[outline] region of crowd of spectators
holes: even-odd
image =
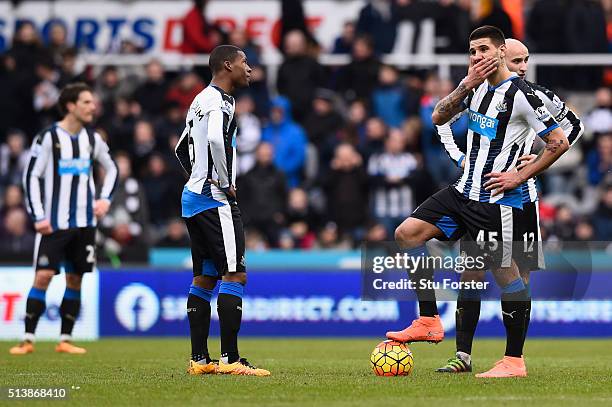
[[[322,50],[302,23],[284,31],[279,45],[285,58],[277,73],[277,85],[270,89],[259,50],[240,28],[228,34],[200,17],[206,2],[197,1],[185,20],[206,27],[204,31],[185,32],[188,52],[207,52],[218,43],[232,42],[245,50],[253,69],[251,87],[236,94],[236,114],[240,131],[237,145],[239,156],[238,198],[246,226],[248,249],[356,248],[363,240],[392,240],[395,227],[432,193],[455,180],[459,171],[443,152],[430,119],[433,106],[457,84],[437,77],[435,71],[399,68],[381,63],[380,54],[391,50],[398,17],[410,12],[423,14],[433,2],[370,0],[355,20],[342,26],[332,49]],[[180,196],[185,178],[172,151],[184,126],[184,115],[191,101],[207,84],[211,75],[205,68],[171,73],[154,58],[139,68],[112,66],[76,70],[77,51],[68,42],[65,28],[60,24],[50,26],[48,38],[42,38],[33,25],[26,22],[17,28],[11,48],[0,57],[0,85],[4,91],[0,103],[0,236],[6,256],[30,256],[34,239],[32,226],[24,208],[21,181],[29,146],[36,132],[59,118],[55,106],[61,86],[74,81],[86,81],[95,89],[98,105],[96,128],[108,142],[119,168],[120,182],[110,211],[100,224],[100,252],[111,261],[146,261],[148,248],[155,246],[184,247],[190,243],[180,216]],[[593,94],[572,107],[581,117],[587,129],[584,137],[562,160],[539,178],[542,233],[545,240],[612,240],[612,93],[601,70],[591,70],[580,86]],[[474,24],[493,23],[513,32],[506,13],[493,1],[489,14],[475,21],[470,18],[469,2],[440,0],[436,5],[436,30],[450,38],[438,52],[463,52],[465,35]],[[527,20],[528,43],[532,52],[570,52],[547,40],[570,28],[539,16],[545,10],[559,14],[560,0],[532,1],[532,13]],[[599,2],[577,1],[563,7],[574,9],[575,24],[604,11]],[[351,62],[342,67],[322,67],[316,56],[321,52],[351,54]],[[569,79],[543,75],[563,98],[574,95],[564,89]],[[466,120],[453,124],[460,146],[465,146]],[[594,43],[585,40],[583,52],[597,52]],[[295,17],[289,4],[283,0],[283,12]],[[126,52],[139,52],[127,42],[120,48]],[[603,45],[610,47],[604,31]],[[597,36],[595,27],[588,35]]]

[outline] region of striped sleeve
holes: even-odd
[[[542,100],[537,96],[536,91],[525,82],[520,79],[514,82],[518,87],[520,91],[515,94],[517,95],[515,102],[518,112],[536,132],[538,136],[543,137],[559,126],[549,111],[545,106]]]
[[[41,179],[43,179],[48,162],[52,152],[52,142],[49,132],[45,132],[35,137],[31,148],[28,162],[23,177],[24,196],[28,212],[35,222],[42,221],[45,217],[45,213],[43,203],[43,199],[41,191]]]
[[[452,161],[460,168],[463,161],[466,155],[460,150],[455,141],[452,130],[451,125],[455,122],[463,115],[465,111],[463,111],[456,115],[448,122],[442,125],[436,126],[436,131],[443,146],[447,154]]]
[[[105,170],[105,176],[103,185],[101,190],[100,197],[102,199],[106,199],[111,200],[118,184],[119,175],[117,166],[110,154],[108,146],[98,133],[95,133],[94,138],[95,138],[94,155],[95,159],[102,165]]]
[[[584,126],[578,116],[570,109],[567,106],[561,98],[550,90],[542,86],[528,82],[529,85],[535,90],[537,95],[541,98],[546,107],[553,116],[566,135],[571,146],[581,137],[584,132]]]

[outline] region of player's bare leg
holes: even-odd
[[[269,376],[271,372],[251,365],[246,359],[239,356],[237,340],[241,322],[242,312],[242,297],[244,285],[246,284],[246,272],[229,272],[223,276],[217,301],[221,335],[221,357],[219,363],[218,373],[223,374],[260,376]]]
[[[476,377],[485,378],[520,377],[528,376],[523,357],[524,336],[527,304],[527,290],[520,276],[516,263],[513,260],[510,267],[497,269],[493,273],[497,282],[502,288],[502,314],[507,337],[506,350],[503,359],[497,362],[493,368],[486,372],[476,375]]]
[[[79,314],[81,305],[81,288],[83,275],[78,273],[70,272],[74,270],[67,269],[65,274],[66,276],[66,290],[60,307],[61,325],[61,330],[60,341],[54,350],[59,353],[76,354],[84,354],[87,352],[84,348],[76,346],[72,343],[72,331]]]
[[[35,332],[40,316],[44,313],[46,306],[45,298],[47,289],[52,279],[55,274],[55,270],[41,269],[36,271],[33,285],[28,296],[26,307],[25,328],[24,340],[19,344],[9,349],[9,353],[13,355],[22,355],[34,352],[34,348],[33,344],[35,337]]]
[[[444,337],[444,331],[437,308],[434,288],[420,288],[421,280],[433,281],[433,270],[424,268],[408,275],[410,279],[416,282],[417,286],[416,292],[419,303],[419,318],[413,321],[411,325],[400,331],[390,331],[386,333],[387,338],[401,342],[414,342],[425,341],[435,343],[442,341]],[[407,250],[411,256],[419,256],[426,255],[425,243],[431,239],[443,236],[442,231],[437,227],[420,219],[409,217],[395,230],[395,238],[400,248]]]
[[[199,275],[194,277],[189,292],[187,307],[187,312],[190,326],[191,346],[192,347],[191,358],[187,372],[192,375],[211,374],[215,374],[218,366],[218,361],[210,358],[207,342],[210,327],[211,313],[210,300],[218,279],[215,277],[204,275]]]

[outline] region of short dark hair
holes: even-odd
[[[225,61],[234,61],[237,56],[239,52],[243,52],[240,48],[232,45],[221,45],[214,48],[210,55],[209,62],[210,69],[214,73],[221,71],[223,69]]]
[[[92,90],[86,83],[82,82],[77,82],[66,85],[61,91],[58,101],[58,108],[62,117],[68,113],[67,106],[68,103],[76,103],[81,93],[87,91],[92,93]]]
[[[476,28],[470,35],[469,41],[485,38],[489,38],[496,47],[498,47],[505,43],[505,37],[502,31],[498,28],[494,26],[487,25]]]

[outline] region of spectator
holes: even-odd
[[[370,201],[374,217],[378,222],[384,225],[389,236],[393,236],[396,227],[414,211],[415,205],[414,192],[410,185],[410,176],[417,168],[417,160],[413,155],[404,151],[404,142],[400,130],[392,130],[385,141],[384,152],[375,154],[368,160],[368,173],[370,177],[370,188],[372,192]]]
[[[23,193],[21,187],[18,185],[15,184],[7,186],[3,193],[3,198],[0,202],[0,234],[2,234],[4,226],[4,220],[8,215],[9,212],[15,209],[21,209],[25,210]],[[28,226],[31,226],[31,220],[28,220]]]
[[[298,186],[302,178],[303,167],[305,162],[306,136],[302,128],[291,119],[291,104],[285,97],[279,96],[272,101],[271,118],[270,124],[264,128],[262,135],[262,140],[271,144],[274,149],[274,163],[280,170],[284,172],[287,179],[288,186],[293,187]]]
[[[585,117],[585,126],[588,131],[596,134],[612,132],[612,90],[605,87],[603,87],[598,89],[595,95],[595,106]]]
[[[485,0],[485,7],[482,8],[486,10],[484,15],[481,16],[474,28],[486,25],[494,26],[500,29],[506,38],[512,38],[516,37],[512,27],[512,22],[508,14],[501,5],[500,0]]]
[[[331,170],[324,180],[324,185],[327,201],[327,212],[329,219],[337,225],[341,233],[348,233],[356,241],[361,240],[365,231],[361,229],[366,222],[368,210],[368,176],[364,168],[362,158],[353,146],[347,143],[343,143],[336,148],[335,155],[331,163]]]
[[[130,157],[126,152],[120,152],[115,155],[115,159],[119,172],[119,181],[108,214],[101,220],[100,230],[105,237],[104,245],[106,250],[123,259],[136,257],[141,258],[145,257],[146,249],[151,242],[149,226],[149,213],[147,200],[143,186],[139,180],[133,176]]]
[[[56,20],[50,24],[47,31],[48,35],[46,42],[47,48],[52,59],[55,65],[59,66],[62,64],[64,52],[69,48],[67,41],[67,32],[65,24],[60,20]]]
[[[377,83],[380,64],[379,60],[375,57],[373,45],[371,38],[363,35],[358,35],[353,44],[352,57],[351,61],[347,66],[342,67],[338,75],[337,85],[346,100],[352,101],[358,98],[363,99],[369,99]]]
[[[572,1],[567,14],[567,29],[568,33],[567,40],[570,53],[608,53],[608,45],[606,29],[606,19],[602,5],[600,1],[586,0]],[[573,75],[570,81],[573,89],[588,90],[592,90],[602,85],[603,79],[603,68],[599,66],[582,66],[580,67],[572,67]]]
[[[145,175],[145,169],[149,164],[151,155],[156,151],[157,143],[153,126],[149,121],[144,120],[140,120],[135,123],[132,148],[130,154],[133,161],[133,166],[134,172],[139,179]]]
[[[371,223],[367,230],[365,238],[365,242],[382,242],[390,240],[387,233],[385,226],[379,223]]]
[[[435,54],[440,54],[455,53],[460,54],[465,53],[465,39],[469,37],[471,26],[469,5],[464,2],[452,0],[439,0],[438,6],[435,13],[435,27],[436,45]]]
[[[382,119],[375,117],[370,117],[366,123],[366,141],[363,147],[365,158],[368,159],[373,154],[381,152],[383,150],[389,129]]]
[[[28,216],[25,210],[21,208],[11,208],[6,214],[3,220],[3,227],[4,231],[0,237],[2,241],[2,246],[1,250],[3,259],[10,259],[19,258],[23,260],[31,257],[34,245],[35,239],[34,233],[28,223]]]
[[[348,21],[344,23],[342,31],[340,36],[335,39],[331,54],[350,54],[352,49],[354,38],[355,40],[355,29],[356,31],[355,23],[351,21]]]
[[[21,92],[15,58],[8,53],[3,54],[5,55],[0,55],[0,89],[2,89],[2,98],[0,98],[0,143],[4,142],[6,132],[12,128],[22,128],[20,118],[24,95],[20,94]],[[33,108],[30,104],[30,108],[33,112]]]
[[[174,150],[166,151],[163,150],[168,144],[170,139],[176,138],[177,142],[185,126],[185,117],[183,114],[181,106],[176,102],[169,102],[164,105],[163,115],[156,121],[155,125],[156,143],[162,147],[162,152],[166,152],[168,156],[175,160]]]
[[[181,74],[176,83],[170,87],[166,96],[166,100],[169,102],[177,102],[181,108],[183,115],[185,115],[193,99],[204,89],[205,85],[199,76],[194,72],[186,72]]]
[[[407,114],[408,100],[407,90],[401,85],[399,73],[395,67],[388,65],[384,65],[379,69],[378,85],[374,90],[372,96],[373,113],[384,121],[389,126],[399,128],[405,119]]]
[[[162,227],[169,219],[181,216],[180,200],[182,184],[177,183],[172,173],[168,172],[168,166],[162,155],[155,153],[150,155],[148,162],[146,176],[143,177],[143,186],[149,205],[150,212],[149,221],[157,227]]]
[[[551,238],[562,241],[570,241],[575,240],[575,229],[576,223],[572,212],[569,206],[565,205],[559,205],[556,210],[555,217],[555,222],[551,231]]]
[[[255,152],[261,139],[261,124],[259,118],[254,114],[255,106],[253,99],[247,94],[240,97],[236,103],[235,115],[237,119],[240,133],[237,139],[238,169],[238,175],[247,173],[255,164]]]
[[[592,242],[595,238],[595,233],[594,229],[592,225],[588,220],[584,219],[580,219],[577,223],[574,233],[577,241],[588,242]]]
[[[293,106],[293,114],[296,120],[301,123],[310,109],[315,89],[324,84],[324,71],[321,65],[313,57],[308,54],[307,49],[306,37],[301,31],[295,30],[288,33],[284,41],[285,59],[279,68],[277,80],[277,88],[279,93],[287,97],[291,102]]]
[[[181,45],[181,52],[185,54],[208,54],[218,45],[222,43],[222,38],[220,33],[217,28],[212,26],[205,18],[205,11],[208,0],[193,0],[193,6],[184,17],[182,21],[183,31],[183,41]]]
[[[334,101],[335,95],[333,91],[326,89],[318,89],[315,93],[311,110],[304,123],[304,128],[308,136],[309,141],[319,149],[343,126],[343,117],[334,109]]]
[[[308,28],[307,25],[302,3],[302,0],[281,0],[280,36],[280,40],[276,45],[281,45],[285,43],[285,39],[292,32],[297,31],[302,33],[307,43],[308,47],[317,47],[318,43]],[[287,52],[283,48],[282,51]]]
[[[116,101],[112,110],[103,116],[100,120],[100,126],[105,129],[110,136],[109,148],[113,151],[131,151],[134,147],[133,133],[137,120],[131,107],[132,102],[124,97],[119,97]]]
[[[342,236],[339,231],[337,225],[332,222],[328,222],[319,232],[318,237],[316,248],[321,249],[347,250],[352,248],[352,242],[346,236]]]
[[[59,86],[60,74],[56,70],[52,61],[50,59],[37,61],[36,72],[39,82],[35,85],[33,98],[34,109],[37,113],[39,121],[38,127],[42,128],[50,126],[54,122],[60,118],[56,109],[56,104],[60,93]]]
[[[589,183],[594,186],[598,185],[604,178],[608,174],[612,171],[612,133],[607,133],[599,136],[597,140],[597,147],[587,155],[588,177]]]
[[[13,129],[8,132],[6,139],[6,143],[0,144],[0,193],[5,186],[10,184],[21,185],[23,173],[27,164],[27,152],[25,144],[26,140],[25,135],[21,130]]]
[[[262,65],[261,64],[258,47],[249,39],[248,34],[245,29],[239,28],[235,28],[229,35],[229,43],[241,49],[246,55],[249,66],[253,67]]]
[[[238,190],[240,206],[244,214],[245,223],[246,227],[254,229],[264,236],[270,246],[274,247],[278,246],[279,233],[285,221],[287,196],[287,190],[285,176],[274,164],[274,151],[272,145],[264,142],[259,145],[256,151],[256,162],[254,167],[243,176],[238,179]]]
[[[595,239],[601,241],[609,242],[612,241],[612,183],[609,183],[604,186],[598,207],[592,218],[592,223],[595,228]]]
[[[165,98],[168,88],[164,75],[165,75],[164,68],[160,61],[153,59],[146,66],[146,78],[144,82],[136,88],[133,97],[140,105],[145,113],[153,118],[159,116],[164,113],[165,103]]]
[[[68,48],[61,52],[61,60],[59,65],[60,71],[60,76],[57,85],[60,89],[70,83],[79,82],[84,82],[89,83],[91,82],[87,76],[86,72],[78,72],[76,68],[77,51],[73,48]]]
[[[106,66],[102,71],[98,79],[98,83],[95,90],[98,97],[100,98],[104,111],[112,111],[114,105],[118,98],[122,96],[127,96],[127,92],[122,89],[123,84],[118,70],[115,66]]]
[[[364,34],[368,35],[372,38],[374,51],[378,54],[390,53],[394,45],[397,32],[397,22],[393,12],[394,9],[392,0],[369,0],[367,4],[361,9],[356,26],[356,32],[359,34]]]
[[[454,163],[450,161],[444,152],[436,129],[432,122],[431,117],[434,108],[438,101],[445,97],[453,90],[454,86],[450,81],[441,81],[436,75],[430,75],[425,82],[425,90],[424,94],[421,98],[420,115],[422,125],[421,146],[427,168],[434,178],[435,182],[439,185],[447,184],[453,181],[457,177],[460,172]],[[463,141],[466,137],[468,124],[467,115],[463,115],[460,119],[453,123],[451,128],[459,144],[464,144]]]
[[[533,5],[533,7],[527,18],[526,31],[530,40],[529,45],[530,51],[535,54],[546,53],[567,53],[569,49],[566,39],[568,35],[567,15],[568,13],[567,0],[538,0]],[[564,85],[567,80],[568,68],[543,66],[537,68],[538,83],[549,88],[554,89]]]
[[[157,242],[156,246],[161,247],[190,247],[190,241],[189,236],[187,232],[185,224],[182,219],[178,218],[174,218],[176,219],[171,219],[166,228],[165,234],[161,240]]]
[[[311,205],[307,192],[301,188],[292,188],[289,193],[287,215],[287,224],[290,229],[294,224],[302,223],[306,225],[307,233],[305,234],[310,234],[320,226],[320,217],[316,210]]]

